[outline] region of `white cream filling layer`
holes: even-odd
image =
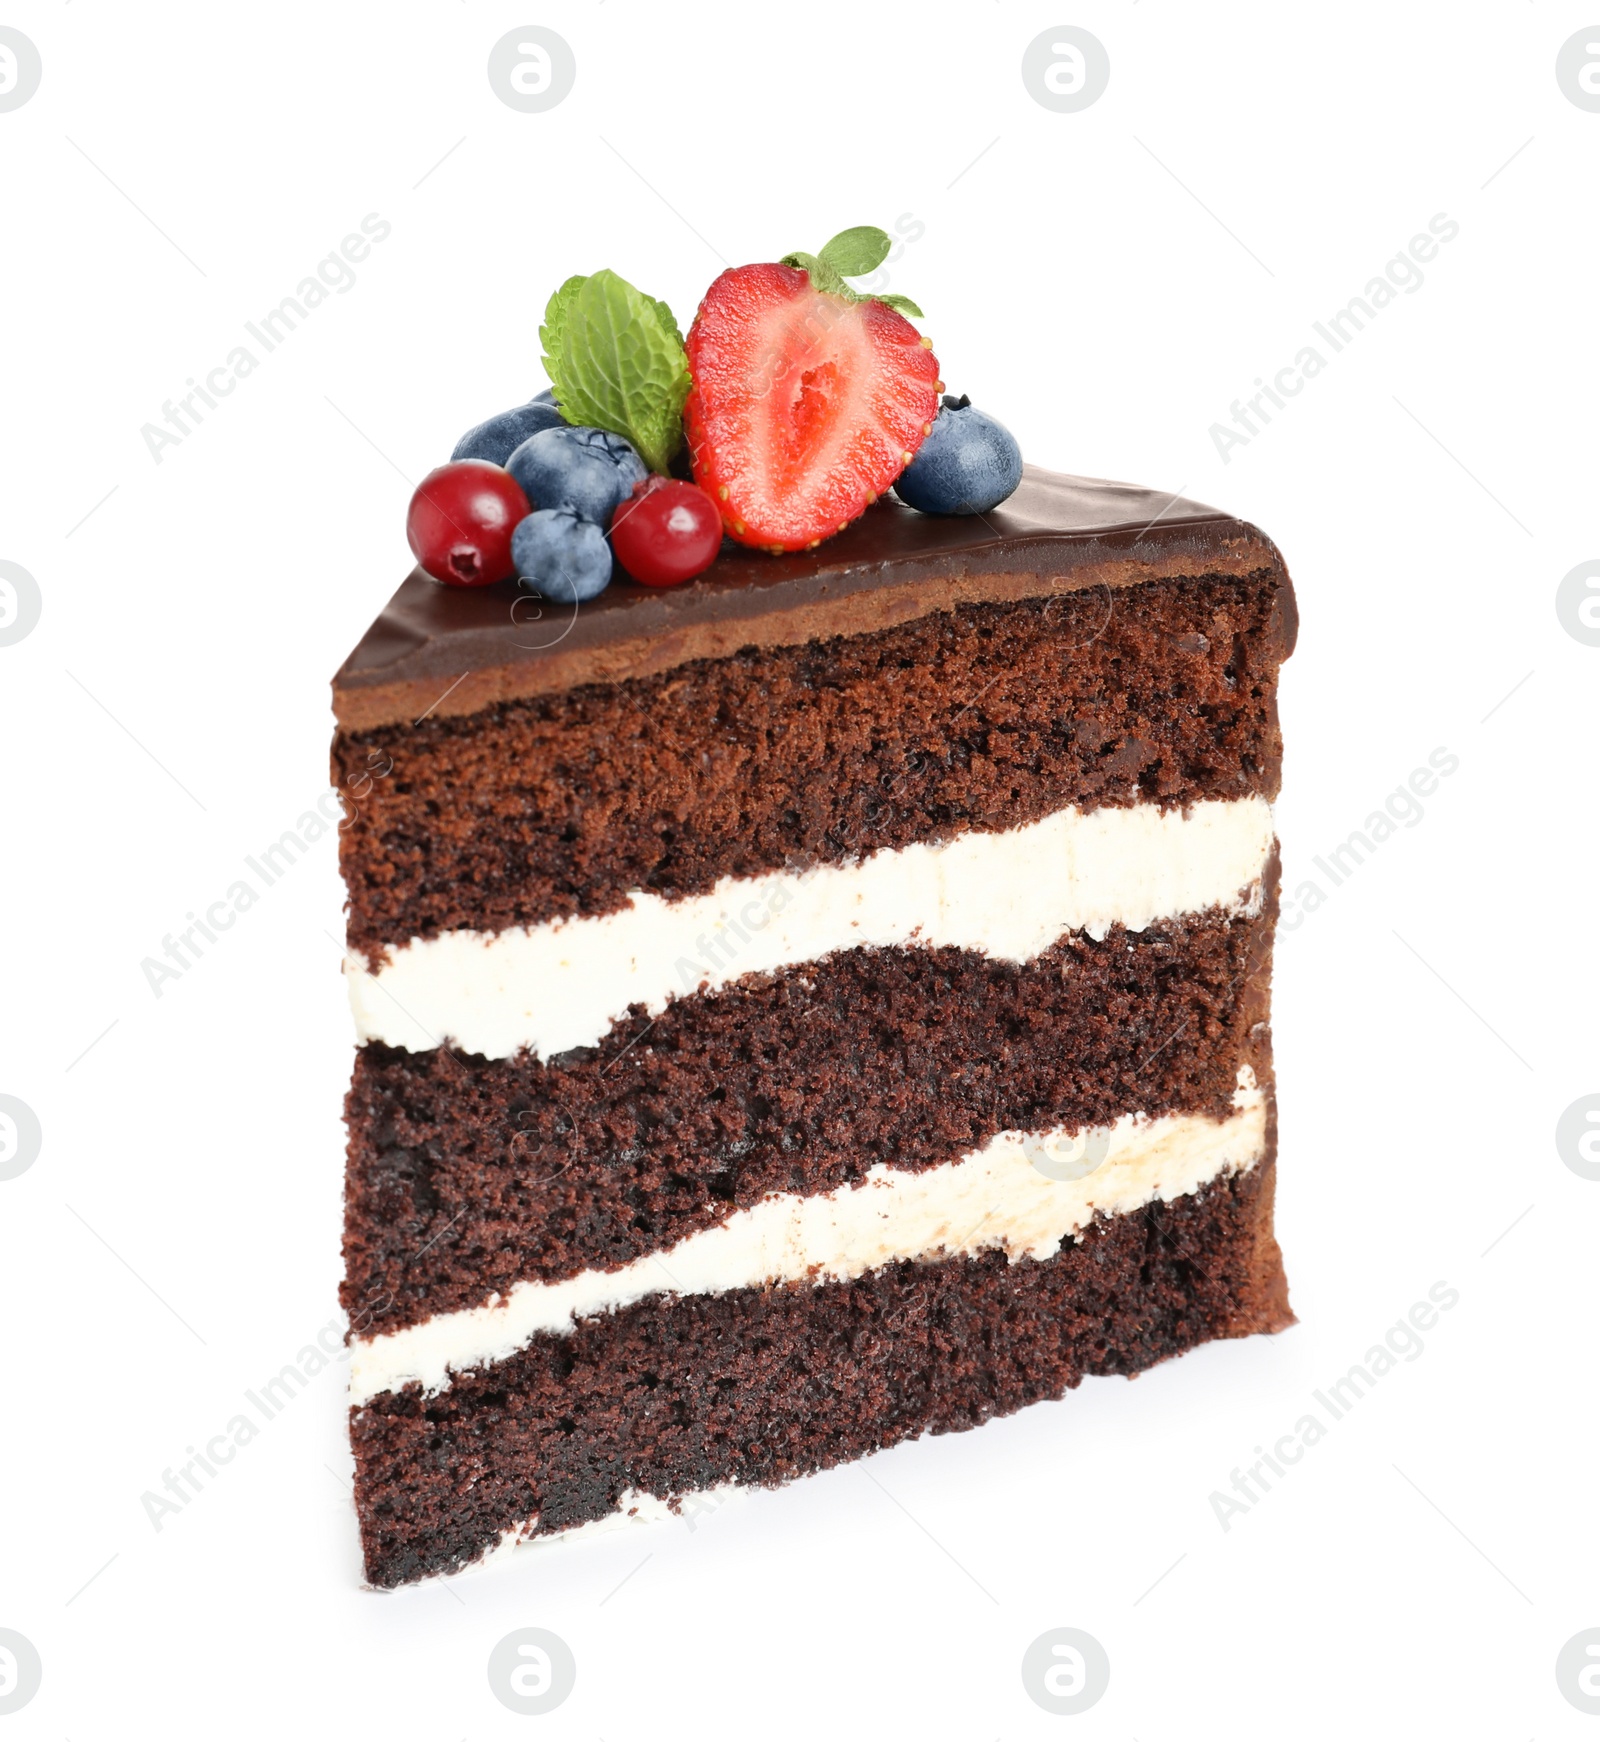
[[[599,1042],[635,1002],[658,1015],[673,997],[724,986],[746,974],[776,971],[857,946],[953,946],[1020,963],[1030,961],[1071,930],[1102,938],[1114,923],[1138,932],[1157,920],[1217,907],[1236,915],[1256,911],[1274,832],[1269,804],[1255,797],[1198,803],[1183,813],[1150,806],[1060,812],[1033,824],[995,833],[970,832],[943,844],[882,850],[854,864],[723,880],[706,896],[674,901],[639,892],[618,912],[487,934],[462,930],[398,947],[376,975],[352,952],[345,968],[359,1039],[427,1051],[448,1039],[467,1052],[506,1059],[524,1048],[540,1058]]]
[[[919,1173],[874,1166],[861,1184],[811,1196],[774,1194],[716,1227],[688,1236],[671,1248],[612,1271],[590,1270],[556,1283],[522,1282],[491,1304],[452,1313],[351,1345],[351,1404],[357,1408],[382,1393],[417,1381],[429,1395],[445,1389],[452,1374],[503,1360],[542,1333],[567,1333],[578,1318],[627,1307],[653,1294],[708,1294],[777,1282],[849,1280],[895,1260],[958,1256],[999,1248],[1012,1260],[1049,1258],[1100,1214],[1122,1214],[1194,1191],[1212,1179],[1255,1166],[1265,1152],[1266,1099],[1245,1066],[1229,1117],[1129,1115],[1089,1132],[1000,1133],[975,1153]]]

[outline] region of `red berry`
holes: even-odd
[[[806,271],[768,263],[727,270],[709,288],[687,339],[693,386],[684,409],[696,481],[718,501],[729,535],[743,544],[786,550],[801,549],[837,532],[891,485],[916,452],[938,411],[938,363],[909,321],[879,301],[852,301],[815,290]]]
[[[433,578],[449,586],[472,587],[490,585],[514,574],[510,540],[517,524],[531,512],[525,493],[506,470],[487,461],[471,459],[447,463],[429,473],[415,491],[407,512],[407,538],[419,565]]]
[[[629,499],[619,508],[610,527],[614,554],[632,579],[652,587],[671,587],[702,573],[718,555],[724,527],[716,507],[709,496],[694,484],[653,475],[635,486]]]

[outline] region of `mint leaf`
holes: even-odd
[[[872,272],[883,262],[890,250],[891,242],[885,231],[875,226],[858,226],[844,231],[832,238],[820,251],[820,259],[836,273],[846,277],[861,276]]]
[[[640,293],[643,301],[649,305],[664,333],[680,350],[684,350],[684,338],[668,305],[664,302]]]
[[[924,318],[922,309],[908,297],[898,294],[884,294],[871,297],[869,300],[877,300],[899,313],[919,318]]]
[[[560,355],[563,348],[566,319],[573,301],[586,281],[586,276],[576,275],[566,280],[550,298],[545,313],[545,324],[541,326],[539,336],[545,356],[543,360],[548,374],[550,357]]]
[[[544,365],[563,416],[569,424],[607,429],[630,440],[651,470],[663,474],[682,441],[682,408],[691,383],[682,338],[670,310],[608,269],[568,279],[550,299],[540,333]]]

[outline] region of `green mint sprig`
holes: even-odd
[[[628,439],[652,471],[663,474],[682,442],[682,409],[691,383],[682,335],[667,305],[648,296],[609,269],[570,278],[551,296],[540,332],[545,367],[561,414],[569,424],[607,429]]]
[[[817,255],[797,251],[783,256],[781,263],[807,272],[817,290],[854,302],[876,300],[904,315],[923,318],[923,311],[909,298],[898,294],[862,295],[845,282],[848,278],[865,276],[877,270],[891,250],[891,238],[880,227],[858,226],[841,232],[826,243]]]

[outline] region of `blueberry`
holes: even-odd
[[[547,387],[535,395],[529,403],[555,405],[554,392],[552,388]]]
[[[518,523],[511,540],[512,555],[518,574],[549,599],[564,603],[583,602],[597,597],[609,583],[612,569],[612,552],[601,527],[565,508],[536,510]]]
[[[512,453],[504,464],[535,508],[566,508],[606,529],[618,504],[629,495],[634,484],[647,474],[629,444],[607,432],[564,425],[535,433]]]
[[[610,431],[597,428],[579,427],[575,431],[580,444],[605,454],[617,468],[623,479],[619,502],[631,494],[635,486],[649,476],[648,469],[632,445],[622,437]]]
[[[911,463],[894,483],[895,494],[911,507],[929,514],[982,514],[996,507],[1015,491],[1022,476],[1022,458],[1016,438],[994,419],[972,407],[964,395],[959,400],[947,395],[931,430]]]
[[[452,461],[477,458],[503,467],[514,450],[536,432],[562,424],[560,413],[549,400],[536,399],[530,403],[499,414],[476,426],[461,438],[451,455]]]

